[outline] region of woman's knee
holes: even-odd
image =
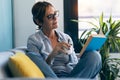
[[[96,63],[97,64],[101,64],[102,60],[101,62],[101,56],[99,52],[97,51],[90,51],[83,53],[86,55],[81,56],[84,58],[90,63],[94,65]]]
[[[101,61],[102,63],[101,58],[101,57],[99,53],[100,52],[94,51],[88,51],[90,52],[85,52],[81,57],[78,63],[74,68],[73,73],[75,71],[75,73],[73,74],[75,74],[80,77],[90,78],[94,78],[99,72],[101,69],[102,65]],[[77,72],[79,73],[76,73]]]
[[[93,58],[99,60],[101,60],[101,56],[99,52],[97,51],[90,51],[88,52],[87,53],[88,57]]]

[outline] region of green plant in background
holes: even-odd
[[[120,33],[120,20],[116,20],[112,21],[112,16],[110,16],[108,20],[104,21],[103,20],[103,12],[99,19],[100,29],[103,33],[104,34],[106,35],[107,39],[107,40],[103,46],[100,51],[100,53],[102,57],[102,63],[103,61],[102,69],[100,73],[101,79],[104,80],[114,80],[118,77],[120,77],[119,70],[120,72],[120,59],[115,58],[111,58],[109,57],[110,51],[115,52],[115,51],[120,52],[120,37],[118,36]]]
[[[120,36],[118,36],[120,33],[120,20],[116,20],[112,21],[112,17],[111,14],[108,20],[104,20],[104,16],[103,13],[102,13],[99,18],[99,25],[94,24],[96,23],[85,21],[88,23],[96,27],[94,28],[93,28],[90,30],[89,31],[87,30],[84,31],[79,39],[80,44],[83,46],[86,41],[86,40],[91,33],[92,35],[92,32],[96,32],[98,34],[104,34],[107,38],[106,42],[105,43],[100,50],[100,52],[102,59],[102,68],[100,72],[100,76],[101,80],[114,80],[119,77],[120,79],[120,59],[116,58],[110,58],[110,54],[111,50],[113,52],[120,52]],[[71,20],[75,22],[79,22],[80,21],[75,20]]]

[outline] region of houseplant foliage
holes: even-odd
[[[109,55],[111,51],[113,52],[118,51],[116,52],[120,52],[120,44],[119,40],[120,42],[120,37],[117,35],[120,34],[120,20],[112,21],[112,16],[110,16],[108,20],[104,21],[103,20],[103,12],[99,19],[100,29],[99,31],[102,31],[104,35],[105,34],[107,38],[107,40],[103,46],[100,51],[100,53],[102,57],[102,63],[103,61],[102,69],[100,73],[101,79],[104,80],[114,80],[118,77],[120,77],[120,75],[118,74],[120,70],[120,59],[114,58],[110,58]]]
[[[89,30],[85,30],[82,34],[79,39],[80,44],[83,46],[86,41],[86,40],[91,33],[92,35],[92,32],[96,32],[98,34],[104,34],[107,38],[106,42],[105,43],[100,50],[100,52],[102,59],[102,68],[100,72],[100,76],[101,80],[114,80],[118,78],[119,77],[120,79],[120,59],[116,58],[110,58],[110,52],[120,52],[120,37],[117,35],[120,34],[120,20],[114,20],[113,22],[111,14],[109,18],[107,19],[109,20],[104,20],[104,16],[103,12],[100,16],[98,21],[96,22],[100,22],[96,25],[95,23],[86,21],[88,23],[96,27],[94,28],[92,28],[92,29],[88,31]],[[71,20],[75,22],[79,22],[81,21],[75,20]]]

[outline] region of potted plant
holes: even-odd
[[[116,20],[112,21],[112,17],[111,14],[108,20],[104,20],[104,14],[102,13],[99,18],[99,25],[96,25],[96,24],[92,22],[89,22],[85,21],[88,23],[93,25],[94,26],[96,27],[94,28],[93,28],[90,30],[89,31],[87,30],[84,31],[79,39],[80,44],[83,46],[86,41],[86,40],[90,34],[92,34],[93,31],[97,33],[98,34],[104,34],[107,38],[106,42],[105,43],[100,50],[100,52],[102,59],[102,68],[100,72],[100,76],[101,80],[114,80],[119,77],[120,79],[120,73],[119,75],[120,67],[120,59],[116,58],[110,58],[110,54],[111,50],[113,52],[118,51],[116,52],[120,52],[120,36],[118,36],[120,33],[120,20]],[[78,22],[80,21],[74,20],[71,21]]]

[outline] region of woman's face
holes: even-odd
[[[44,30],[49,30],[49,31],[57,28],[58,26],[58,21],[57,16],[58,18],[58,13],[55,9],[54,7],[50,6],[46,8],[46,12],[44,17],[43,20],[43,26],[42,26]]]

